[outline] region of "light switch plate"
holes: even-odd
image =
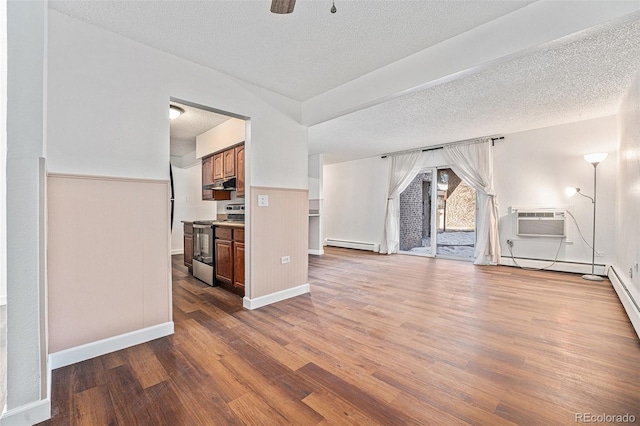
[[[268,195],[258,195],[258,206],[261,207],[267,207],[268,205]]]

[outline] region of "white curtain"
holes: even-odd
[[[478,210],[477,215],[476,229],[475,264],[498,264],[500,257],[500,250],[498,228],[498,209],[496,197],[493,186],[493,164],[491,148],[491,139],[482,139],[478,141],[451,145],[443,148],[444,157],[451,168],[463,181],[477,191]]]
[[[380,253],[387,253],[385,254],[397,253],[399,248],[399,193],[404,190],[417,174],[416,165],[422,154],[421,150],[389,155],[391,162],[389,173],[388,188],[388,194],[386,206],[385,225],[382,242],[380,248]]]

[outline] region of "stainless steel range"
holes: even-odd
[[[245,204],[227,204],[225,208],[226,213],[227,217],[226,221],[231,222],[244,222],[245,218]]]
[[[213,221],[195,221],[193,225],[194,231],[193,276],[212,286],[214,285],[214,250]]]

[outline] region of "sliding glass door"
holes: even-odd
[[[473,260],[476,240],[475,230],[476,226],[476,191],[465,183],[449,168],[440,168],[435,171],[437,183],[432,191],[432,196],[435,200],[434,205],[433,238],[431,249],[435,256],[469,260]]]
[[[400,239],[400,252],[419,255],[445,257],[469,260],[474,259],[476,211],[476,191],[467,185],[449,168],[423,169],[400,195],[400,215],[399,219]]]

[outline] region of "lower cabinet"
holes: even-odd
[[[230,283],[233,281],[233,242],[228,240],[216,239],[215,242],[215,267],[216,279]]]
[[[183,222],[183,229],[184,265],[188,267],[189,272],[192,273],[193,267],[193,247],[194,249],[193,240],[193,222]]]
[[[215,274],[216,280],[221,287],[225,289],[244,297],[244,229],[238,228],[225,227],[215,226]]]

